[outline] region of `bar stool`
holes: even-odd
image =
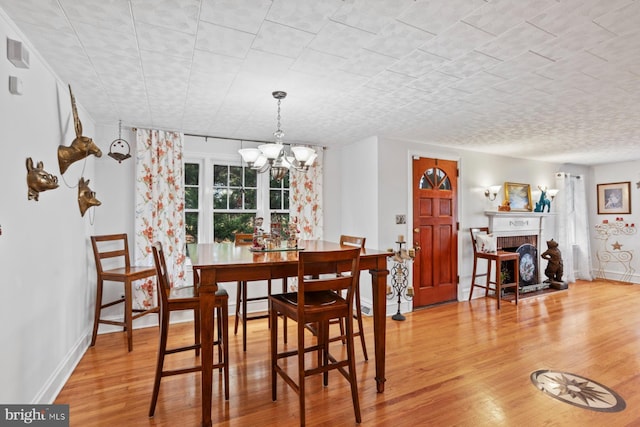
[[[132,299],[132,285],[135,280],[148,279],[156,276],[156,271],[154,267],[145,267],[131,266],[128,245],[127,233],[109,235],[91,236],[92,245],[95,261],[97,276],[97,290],[91,346],[95,345],[99,323],[121,326],[127,334],[128,351],[132,351],[132,321],[140,317],[152,313],[159,314],[159,307],[154,307],[147,309],[134,309]],[[102,302],[104,281],[119,282],[124,286],[123,297],[106,303]],[[105,319],[101,317],[101,310],[114,305],[124,303],[124,317],[123,321]]]
[[[499,250],[488,252],[484,252],[478,249],[477,235],[482,234],[488,234],[489,230],[488,227],[470,228],[473,249],[474,253],[473,270],[469,298],[469,302],[472,298],[474,288],[477,287],[485,289],[485,298],[490,290],[496,291],[497,308],[500,309],[502,294],[502,289],[509,288],[515,288],[515,304],[518,305],[519,285],[519,254],[516,252],[510,252]],[[512,282],[502,283],[502,279],[501,275],[503,262],[513,262],[514,279]],[[478,264],[480,259],[487,259],[487,273],[477,274]],[[495,281],[491,281],[492,266],[495,266]],[[484,284],[477,283],[478,277],[486,277]]]

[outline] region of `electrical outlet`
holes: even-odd
[[[406,224],[406,215],[399,214],[397,215],[396,216],[396,224]]]

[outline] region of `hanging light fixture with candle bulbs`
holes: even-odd
[[[283,91],[275,91],[271,94],[277,101],[277,129],[274,133],[275,142],[259,145],[258,148],[248,148],[240,149],[239,153],[248,166],[262,173],[270,169],[271,177],[278,181],[285,177],[290,169],[306,172],[314,164],[317,154],[314,149],[304,146],[294,146],[290,148],[290,153],[286,152],[283,141],[284,132],[281,128],[281,102],[288,94]]]

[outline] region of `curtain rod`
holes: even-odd
[[[206,140],[210,138],[214,139],[227,140],[238,141],[243,142],[266,143],[274,143],[274,141],[259,140],[238,138],[207,135],[185,133],[182,135],[187,136],[203,138]],[[328,147],[315,144],[303,143],[297,143],[303,145],[307,145],[322,148],[324,151]],[[294,143],[283,143],[283,145],[291,146]],[[132,131],[136,132],[137,128],[132,126]]]
[[[185,133],[184,135],[187,136],[198,137],[206,139],[210,138],[215,139],[228,140],[244,142],[267,143],[274,143],[274,141],[270,141],[249,139],[241,138],[225,137],[206,135]],[[327,147],[315,144],[303,143],[296,143],[302,145],[307,145],[321,148],[326,150]],[[290,146],[295,143],[286,142],[282,144]]]

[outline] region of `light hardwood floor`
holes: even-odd
[[[522,300],[518,306],[505,302],[497,313],[495,300],[484,298],[434,307],[406,314],[407,320],[401,323],[387,318],[386,385],[384,394],[375,393],[375,363],[363,361],[360,346],[356,345],[363,426],[623,426],[640,425],[640,286],[602,281],[573,283],[568,291]],[[124,333],[100,335],[94,348],[90,348],[55,401],[70,405],[71,426],[196,426],[200,423],[200,374],[163,378],[155,418],[147,417],[154,373],[158,328],[147,328],[134,331],[134,351],[128,354]],[[213,423],[224,426],[295,426],[298,422],[297,396],[279,379],[277,402],[271,402],[267,325],[265,320],[248,323],[248,352],[242,353],[242,337],[230,335],[230,399],[226,403],[222,397],[220,377],[214,372]],[[626,410],[616,413],[595,412],[555,400],[533,387],[529,374],[538,369],[549,369],[581,375],[613,389],[626,400]],[[349,426],[355,423],[347,382],[338,374],[331,374],[328,388],[322,388],[320,377],[307,379],[307,425]],[[173,329],[174,341],[188,341],[192,335],[191,324],[180,324]],[[372,321],[366,318],[368,353],[373,354]],[[180,361],[192,362],[194,357],[191,353]]]

